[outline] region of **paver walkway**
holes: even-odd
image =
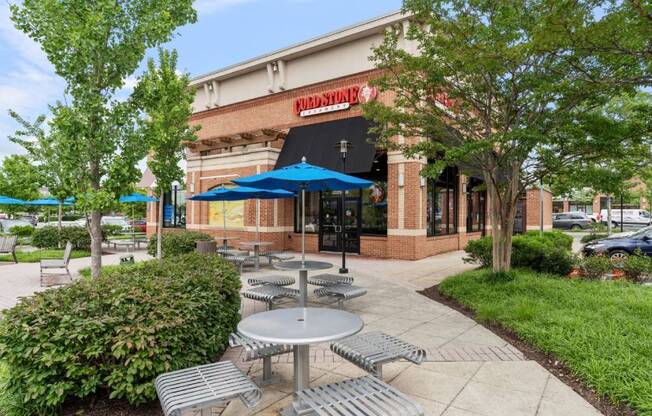
[[[17,301],[19,297],[29,296],[35,292],[47,289],[40,286],[40,267],[38,262],[36,263],[20,263],[16,264],[8,263],[0,263],[0,310],[13,306]],[[74,278],[77,278],[79,270],[90,266],[90,257],[84,257],[86,258],[70,259],[69,269]],[[119,264],[120,256],[127,253],[104,255],[102,258],[103,265],[108,265]],[[152,258],[142,249],[133,253],[136,261]]]
[[[537,363],[525,359],[521,353],[505,341],[474,321],[452,309],[420,295],[416,291],[436,284],[448,276],[475,267],[462,262],[463,252],[454,252],[414,262],[372,259],[351,256],[346,263],[357,285],[368,288],[368,295],[345,302],[345,309],[361,316],[365,323],[364,331],[383,331],[428,349],[428,361],[419,366],[402,362],[386,365],[383,370],[385,381],[422,403],[427,415],[464,416],[584,416],[601,414],[580,396]],[[245,409],[238,401],[231,402],[223,412],[222,416],[259,415],[278,415],[279,411],[290,404],[292,388],[292,354],[275,357],[273,368],[277,381],[264,388],[263,401],[252,410]],[[363,371],[333,354],[326,344],[311,347],[311,378],[313,386],[364,375]],[[229,350],[224,358],[232,360],[259,380],[262,372],[261,362],[242,363],[239,348]],[[243,300],[243,315],[264,311],[264,304],[249,300]],[[269,274],[292,274],[267,268],[257,272],[246,272],[242,278],[244,287],[248,277]],[[340,259],[334,255],[309,255],[310,259],[329,261],[337,265]],[[311,295],[312,306],[329,306],[316,301]],[[337,267],[325,272],[337,273]],[[292,301],[282,306],[294,306]],[[315,287],[309,285],[310,295]]]
[[[414,262],[372,259],[350,256],[347,264],[356,284],[368,289],[368,295],[345,303],[345,309],[360,315],[365,323],[364,331],[381,330],[428,349],[428,361],[419,366],[408,363],[394,363],[384,367],[384,380],[423,404],[427,415],[464,416],[584,416],[601,414],[582,398],[537,363],[526,359],[507,342],[460,313],[420,295],[416,291],[436,284],[448,276],[473,267],[462,262],[463,252],[454,252]],[[263,401],[252,410],[243,409],[238,401],[231,402],[222,414],[226,416],[257,415],[275,415],[292,401],[292,356],[287,354],[276,358],[273,368],[277,382],[264,387]],[[19,296],[26,296],[40,289],[38,263],[0,266],[0,308],[12,306]],[[362,375],[364,372],[333,354],[326,344],[311,347],[311,379],[313,384],[327,383]],[[259,379],[262,371],[261,362],[242,363],[239,349],[231,349],[224,355]],[[244,299],[243,316],[265,310],[264,304]],[[242,277],[244,287],[249,276],[282,273],[265,267],[257,273],[247,272]],[[90,258],[71,260],[71,272],[90,265]],[[309,258],[329,261],[337,265],[340,257],[333,255],[310,255]],[[119,254],[103,257],[104,264],[119,263]],[[136,252],[137,260],[149,257],[143,252]],[[336,267],[326,272],[337,273]],[[327,306],[321,302],[312,305]]]

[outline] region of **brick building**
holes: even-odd
[[[192,83],[197,89],[191,123],[200,125],[199,140],[187,148],[186,190],[174,189],[165,197],[164,221],[167,228],[181,227],[222,236],[225,209],[228,235],[250,240],[254,237],[256,202],[185,202],[185,197],[227,184],[235,178],[254,174],[298,162],[305,156],[308,162],[336,170],[343,169],[336,142],[345,139],[354,144],[347,157],[347,173],[371,180],[375,184],[368,190],[347,192],[344,207],[337,192],[312,193],[307,196],[306,247],[310,252],[339,250],[338,226],[340,215],[345,219],[345,246],[349,252],[384,258],[416,259],[463,248],[468,240],[478,238],[491,228],[486,220],[487,198],[480,179],[465,177],[455,168],[447,168],[437,180],[427,180],[418,174],[427,160],[406,159],[398,152],[386,152],[375,148],[368,140],[368,121],[363,118],[359,103],[371,100],[392,103],[392,94],[378,92],[367,83],[380,75],[369,59],[372,47],[381,43],[384,31],[391,26],[405,34],[409,22],[400,13],[393,13],[195,78]],[[260,239],[274,242],[276,249],[296,250],[300,248],[300,223],[295,200],[260,201]],[[531,189],[526,192],[519,206],[517,231],[539,228],[539,190]],[[551,228],[552,197],[547,190],[544,194],[545,229]],[[153,230],[156,223],[156,204],[149,204],[148,229]],[[402,36],[402,47],[414,51],[414,45]],[[398,142],[424,139],[396,137]]]

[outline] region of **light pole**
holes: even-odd
[[[340,219],[339,234],[340,243],[342,254],[342,264],[339,273],[344,274],[348,273],[348,269],[346,267],[345,227],[344,223],[345,205],[345,191],[341,190],[341,206],[339,215]],[[335,148],[339,148],[342,161],[342,173],[346,174],[346,158],[348,149],[353,147],[351,143],[344,139],[335,144]]]

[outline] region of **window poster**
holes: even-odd
[[[224,213],[226,216],[226,224],[227,228],[235,228],[244,226],[244,218],[245,214],[244,209],[244,201],[227,201],[225,202],[219,201],[209,202],[209,225],[223,226],[224,222]]]

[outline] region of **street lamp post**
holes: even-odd
[[[339,273],[344,274],[348,273],[348,269],[346,267],[345,227],[344,223],[345,205],[345,191],[341,190],[341,212],[339,213],[340,219],[340,226],[339,235],[342,258],[342,264]],[[351,143],[344,139],[338,142],[335,146],[335,148],[339,148],[342,162],[342,173],[346,174],[346,158],[348,149],[353,147]]]

